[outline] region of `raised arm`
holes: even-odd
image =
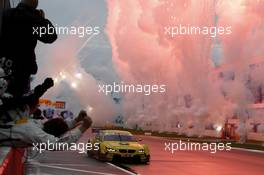
[[[34,35],[36,35],[37,39],[42,42],[45,43],[53,43],[57,38],[57,34],[55,28],[51,22],[49,20],[45,18],[45,14],[43,10],[35,10],[35,14],[32,20],[33,27],[32,27]]]

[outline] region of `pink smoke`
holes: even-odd
[[[40,69],[38,73],[38,77],[35,79],[34,84],[40,84],[47,77],[52,77],[55,82],[54,87],[49,90],[43,97],[54,101],[57,100],[61,100],[66,102],[66,108],[76,114],[82,109],[87,111],[90,116],[92,117],[94,125],[105,125],[105,122],[111,122],[116,115],[116,107],[111,98],[103,94],[98,92],[98,81],[90,74],[86,72],[80,62],[82,58],[78,54],[79,50],[83,47],[83,43],[85,43],[85,39],[80,38],[77,36],[68,36],[61,38],[54,44],[52,49],[48,49],[44,51],[45,55],[42,60]]]
[[[232,1],[220,0],[176,0],[131,0],[127,1],[119,0],[108,0],[108,6],[109,14],[108,18],[107,31],[112,46],[113,54],[113,61],[122,80],[127,83],[162,84],[167,84],[167,94],[157,95],[152,95],[148,97],[138,94],[126,94],[124,97],[124,114],[129,124],[159,121],[161,129],[168,130],[174,122],[180,122],[185,128],[193,124],[197,132],[208,123],[223,124],[226,118],[231,116],[236,109],[244,109],[252,100],[248,91],[245,86],[245,77],[248,70],[244,68],[250,59],[264,54],[264,47],[263,43],[264,35],[263,29],[264,23],[264,13],[261,8],[264,4],[263,0],[254,1],[244,0],[236,0]],[[200,26],[215,26],[215,17],[217,16],[219,26],[232,26],[232,34],[219,36],[217,38],[221,44],[222,52],[222,63],[230,65],[237,74],[237,79],[231,83],[226,83],[215,78],[216,69],[212,61],[212,53],[216,38],[200,35],[186,35],[173,38],[164,35],[164,26],[174,26],[178,24]],[[184,96],[190,94],[193,99],[191,109],[184,106]],[[228,99],[223,96],[222,89],[230,94]]]

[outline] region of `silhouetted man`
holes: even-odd
[[[20,97],[11,97],[3,98],[1,99],[2,103],[0,106],[0,126],[5,124],[12,125],[16,123],[27,116],[29,116],[27,112],[20,112],[18,113],[13,111],[26,111],[26,109],[30,109],[29,112],[33,114],[36,111],[40,97],[50,88],[55,84],[51,78],[46,78],[44,82],[40,85],[36,86],[32,92],[27,94]]]
[[[80,111],[79,115],[73,120],[69,121],[65,121],[61,118],[57,118],[49,120],[43,123],[39,120],[29,120],[28,122],[13,126],[12,128],[0,128],[0,146],[26,147],[33,145],[31,144],[46,143],[52,143],[54,146],[57,143],[67,143],[69,144],[77,142],[85,131],[90,128],[92,124],[92,120],[85,111]],[[60,151],[65,146],[61,145],[62,148],[58,148]]]
[[[3,14],[2,33],[2,37],[1,41],[2,45],[1,50],[3,56],[0,61],[1,65],[7,71],[12,70],[12,79],[10,80],[8,92],[15,96],[20,96],[26,93],[30,90],[30,77],[37,73],[38,67],[36,61],[35,49],[38,40],[44,43],[52,43],[57,39],[57,35],[54,27],[51,22],[47,19],[45,19],[45,15],[43,11],[36,9],[38,5],[38,0],[21,0],[21,1],[16,8],[6,10]],[[43,32],[40,35],[40,30]]]

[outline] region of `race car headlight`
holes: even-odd
[[[138,150],[139,153],[144,153],[146,151],[143,149]]]
[[[116,152],[116,150],[111,148],[106,148],[108,152]]]

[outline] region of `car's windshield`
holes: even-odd
[[[133,142],[137,140],[131,135],[114,134],[108,134],[110,135],[105,135],[104,138],[105,141],[126,141]]]

